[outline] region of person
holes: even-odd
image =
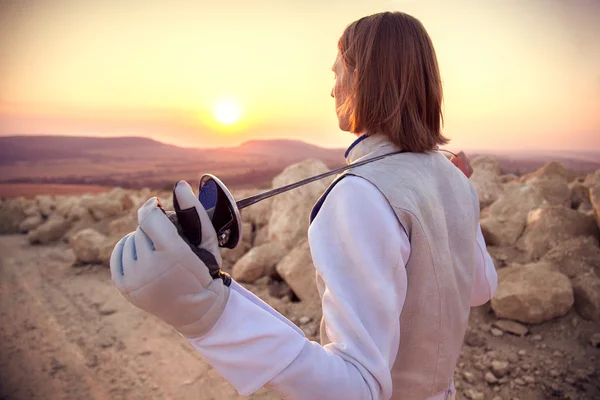
[[[348,25],[339,41],[337,57],[334,64],[335,82],[331,95],[335,101],[340,129],[360,136],[346,152],[347,163],[401,150],[401,153],[350,170],[337,178],[313,208],[308,236],[323,312],[319,343],[308,340],[299,328],[225,274],[209,274],[208,266],[219,266],[221,260],[216,235],[206,212],[185,181],[178,182],[174,189],[174,206],[193,218],[199,227],[195,241],[184,241],[156,198],[149,199],[138,211],[139,228],[116,244],[110,261],[112,278],[118,289],[131,303],[171,324],[242,395],[249,395],[265,386],[285,399],[446,399],[454,397],[453,375],[468,324],[470,308],[488,302],[496,292],[497,276],[480,228],[478,195],[467,177],[472,171],[463,153],[451,161],[435,149],[448,142],[441,132],[441,81],[433,45],[420,21],[402,12],[386,12],[362,18]]]

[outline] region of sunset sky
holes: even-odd
[[[385,10],[402,10],[420,19],[431,36],[437,52],[444,86],[445,134],[453,139],[449,148],[478,149],[600,149],[600,0],[488,0],[474,1],[346,0],[214,1],[153,0],[24,0],[0,2],[0,135],[29,134],[51,134],[113,136],[144,136],[179,145],[198,147],[230,145],[257,138],[295,138],[326,147],[346,147],[354,138],[338,129],[332,100],[329,95],[333,81],[331,69],[337,50],[337,40],[347,24],[363,16]]]

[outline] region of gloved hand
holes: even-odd
[[[112,280],[126,299],[137,307],[162,319],[188,338],[197,338],[207,332],[218,320],[226,304],[229,294],[230,277],[220,272],[221,258],[216,234],[208,215],[188,184],[184,181],[179,181],[175,187],[173,203],[176,211],[168,216],[156,197],[150,198],[138,211],[138,229],[119,241],[113,251],[110,262]]]

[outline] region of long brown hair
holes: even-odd
[[[442,110],[442,85],[435,51],[430,38],[420,21],[410,15],[400,12],[385,12],[362,18],[348,25],[338,43],[338,49],[346,68],[355,72],[356,79],[353,86],[353,91],[342,106],[350,115],[350,130],[355,133],[382,133],[398,146],[405,150],[413,152],[423,152],[432,150],[439,145],[447,144],[449,140],[440,132],[443,121]]]

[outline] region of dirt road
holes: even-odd
[[[225,381],[170,327],[129,305],[118,293],[111,283],[108,269],[100,267],[72,268],[74,256],[70,248],[63,244],[46,247],[30,247],[25,236],[0,236],[0,399],[231,399],[240,398],[232,387]],[[251,398],[258,399],[276,399],[272,394],[262,390]]]

